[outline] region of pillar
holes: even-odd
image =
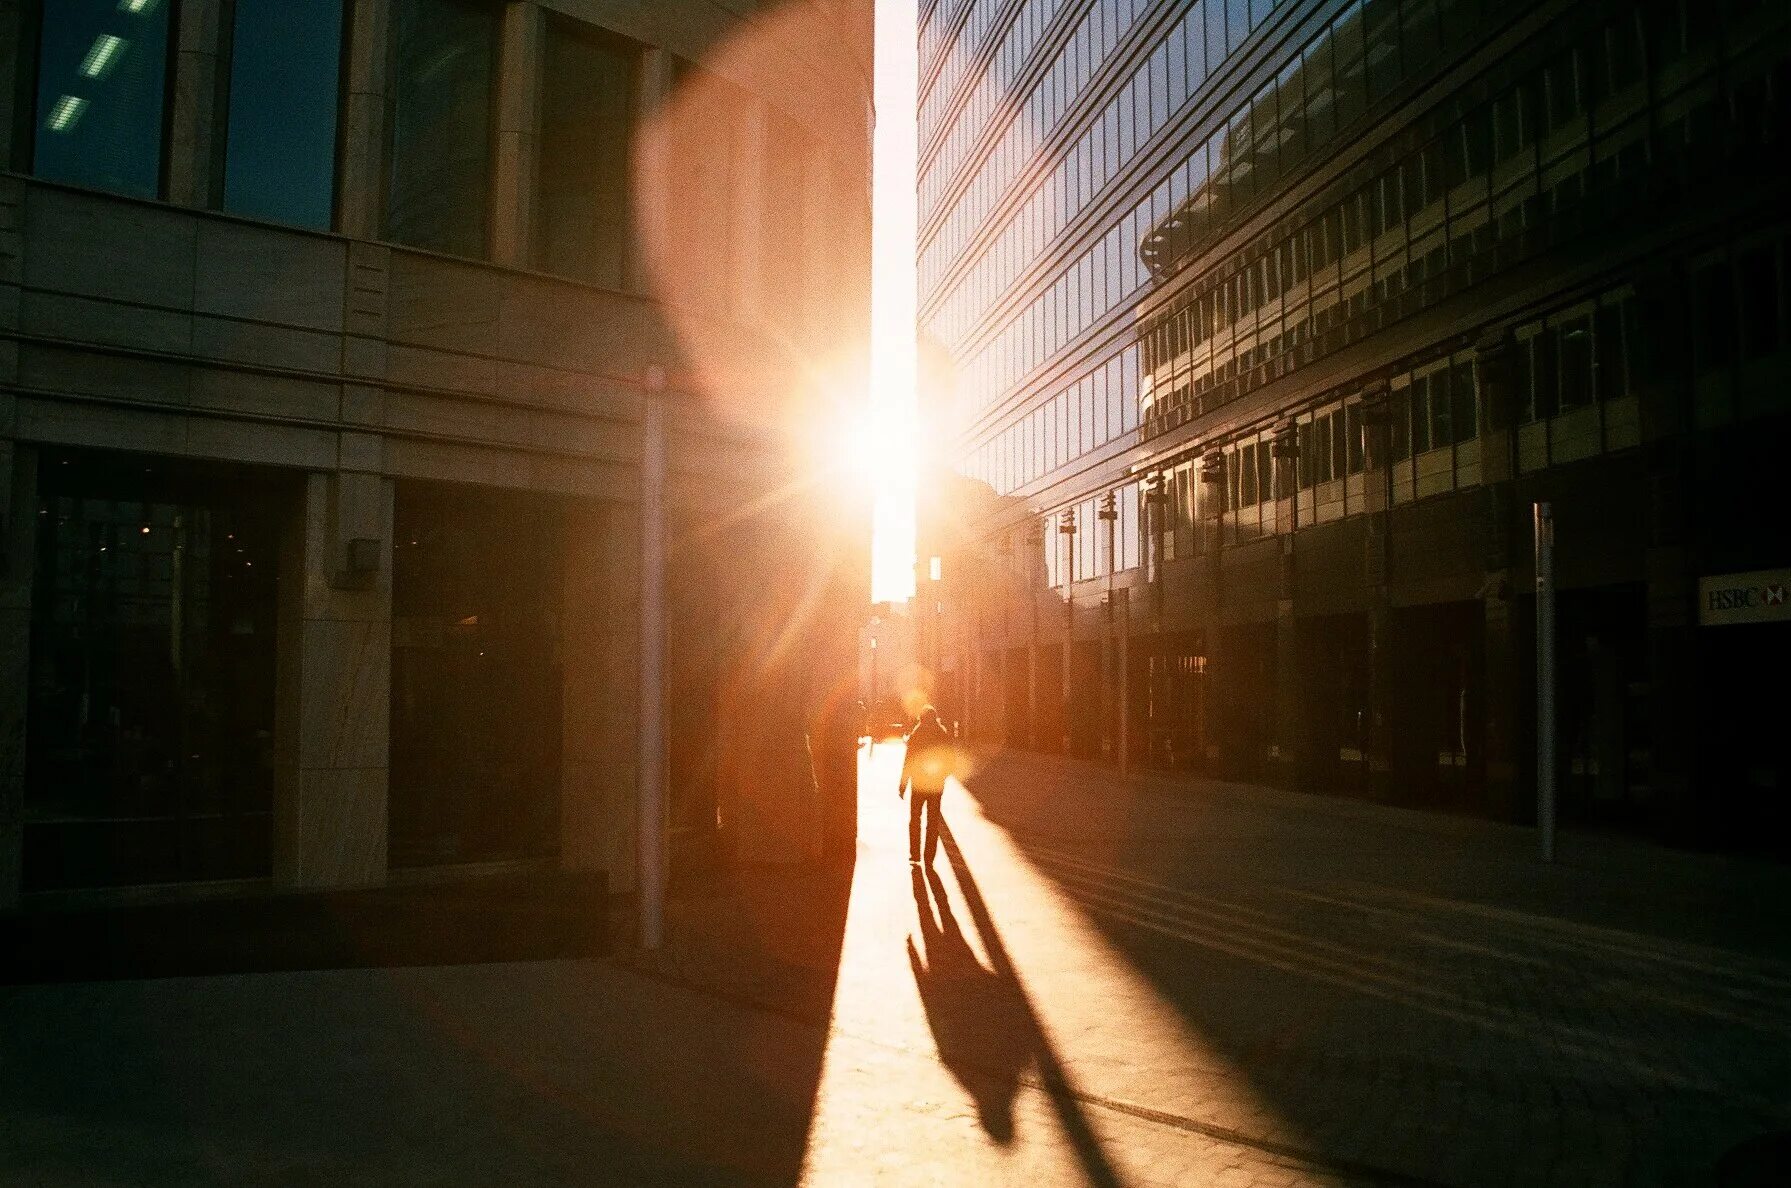
[[[1027,684],[1027,719],[1024,732],[1025,745],[1027,749],[1037,751],[1042,749],[1044,732],[1041,710],[1041,695],[1039,673],[1040,666],[1036,653],[1039,646],[1034,642],[1028,649]]]
[[[1389,446],[1389,394],[1384,381],[1364,392],[1361,419],[1365,460],[1364,487],[1367,524],[1365,584],[1371,601],[1368,619],[1369,667],[1369,711],[1367,771],[1368,793],[1378,799],[1392,796],[1394,731],[1397,727],[1398,673],[1397,641],[1388,594],[1391,524],[1391,476]]]
[[[8,439],[0,440],[0,536],[4,554],[0,559],[0,913],[17,906],[20,888],[23,838],[25,750],[31,608],[36,520],[36,450]],[[10,432],[11,411],[8,407],[5,428]]]
[[[342,234],[363,240],[381,237],[386,144],[389,0],[350,0],[346,21],[348,40],[339,168],[337,225]]]
[[[536,0],[510,0],[504,6],[500,38],[491,203],[491,262],[512,267],[528,267],[532,250],[536,186],[537,136],[543,68],[544,16]]]
[[[1518,393],[1513,369],[1515,348],[1507,330],[1490,332],[1478,343],[1475,357],[1476,379],[1481,394],[1479,431],[1482,444],[1482,612],[1484,751],[1481,761],[1484,809],[1498,820],[1520,820],[1530,811],[1531,749],[1529,742],[1535,697],[1531,669],[1525,658],[1529,644],[1528,630],[1514,619],[1513,596],[1519,579],[1520,551],[1528,539],[1519,537],[1515,490]]]
[[[372,473],[334,472],[307,474],[299,507],[282,546],[277,677],[273,868],[275,883],[289,887],[340,887],[382,883],[387,873],[387,798],[391,653],[393,481]]]
[[[562,740],[561,865],[570,871],[606,871],[611,892],[628,892],[636,885],[635,838],[638,708],[639,527],[633,506],[580,500],[567,510],[562,622]]]
[[[183,0],[176,8],[175,47],[169,119],[169,149],[167,161],[167,197],[174,204],[201,208],[214,205],[221,189],[222,109],[219,71],[220,23],[220,0]]]
[[[1271,780],[1283,787],[1294,787],[1299,781],[1304,725],[1301,670],[1295,600],[1295,569],[1294,560],[1298,522],[1298,453],[1297,428],[1290,422],[1277,426],[1271,450],[1274,461],[1276,491],[1287,495],[1278,499],[1278,517],[1287,528],[1280,536],[1281,549],[1274,658],[1275,721],[1270,749]]]
[[[1130,775],[1132,760],[1132,720],[1133,708],[1130,693],[1131,676],[1130,663],[1130,650],[1131,618],[1129,589],[1118,592],[1119,606],[1118,650],[1116,675],[1118,736],[1117,743],[1117,759],[1119,774],[1123,779]]]

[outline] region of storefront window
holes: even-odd
[[[41,468],[28,713],[24,886],[38,889],[263,876],[270,873],[277,549],[282,493],[246,471],[97,454],[45,455]]]
[[[555,505],[539,498],[420,484],[402,484],[397,494],[395,528],[389,827],[393,867],[545,856],[557,851],[559,831],[561,708],[560,632],[562,529]]]
[[[40,177],[134,195],[155,196],[160,192],[170,4],[149,0],[44,0],[41,15],[32,169]]]
[[[229,61],[228,119],[223,184],[223,206],[234,213],[324,230],[331,225],[343,15],[340,4],[321,2],[294,5],[286,0],[234,0]]]

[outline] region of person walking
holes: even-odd
[[[954,746],[952,737],[933,706],[927,705],[921,711],[915,726],[906,737],[906,751],[898,784],[898,798],[906,792],[909,799],[909,862],[918,866],[922,861],[923,815],[925,819],[925,863],[930,867],[936,853],[942,824],[941,803],[946,779],[951,773]]]

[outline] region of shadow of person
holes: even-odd
[[[1122,1181],[1105,1153],[1083,1109],[1083,1103],[1041,1025],[1009,955],[985,899],[951,828],[940,820],[939,836],[959,891],[990,962],[990,973],[999,988],[999,998],[1014,1012],[1016,1027],[1008,1044],[1017,1069],[1031,1061],[1039,1087],[1044,1091],[1089,1183],[1097,1188],[1118,1188]],[[943,884],[929,871],[937,899],[944,901]]]
[[[943,882],[935,871],[910,871],[922,945],[917,948],[913,934],[907,938],[907,953],[926,1017],[942,1062],[974,1099],[984,1132],[1003,1146],[1011,1142],[1014,1134],[1014,1104],[1023,1070],[1030,1057],[1026,1012],[1010,985],[980,963],[955,919]]]
[[[1015,1099],[1030,1070],[1034,1086],[1043,1090],[1089,1181],[1096,1188],[1116,1188],[1121,1183],[1083,1111],[1083,1105],[1042,1028],[966,860],[949,827],[940,821],[939,836],[960,895],[990,963],[986,968],[976,956],[955,917],[943,878],[929,867],[910,871],[922,945],[918,950],[911,934],[907,941],[909,959],[941,1060],[976,1101],[985,1132],[1004,1145],[1013,1140]]]

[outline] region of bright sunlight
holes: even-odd
[[[854,460],[872,483],[875,497],[872,590],[873,600],[906,600],[913,592],[915,474],[917,469],[915,419],[915,310],[916,306],[915,239],[916,78],[915,7],[913,0],[884,0],[877,5],[876,130],[874,140],[873,218],[874,228],[872,374],[871,413],[852,450]]]

